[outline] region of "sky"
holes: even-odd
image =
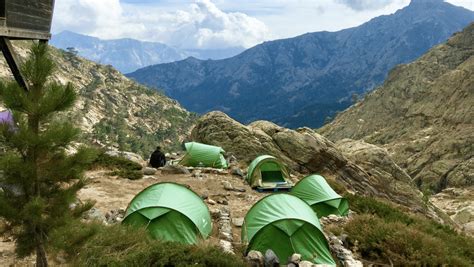
[[[183,49],[223,49],[233,47],[249,48],[265,41],[292,37],[309,32],[324,31],[335,31],[359,25],[377,16],[394,13],[395,11],[408,5],[411,0],[185,0],[56,0],[52,32],[57,33],[68,30],[105,39],[132,38],[145,41],[159,42]],[[474,11],[474,0],[446,0],[451,3]]]

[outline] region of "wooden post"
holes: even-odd
[[[14,49],[8,37],[0,37],[0,47],[6,60],[6,61],[10,68],[13,74],[15,79],[20,86],[26,90],[28,90],[28,86],[22,74],[21,73],[19,66],[19,61],[15,54]]]

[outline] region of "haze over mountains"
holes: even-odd
[[[101,64],[110,64],[123,73],[128,73],[147,66],[155,64],[171,62],[184,59],[190,56],[201,59],[218,59],[227,58],[236,55],[245,49],[241,47],[237,47],[222,49],[180,49],[172,47],[162,43],[154,42],[148,42],[127,38],[122,39],[106,40],[69,31],[64,31],[58,34],[53,35],[50,44],[61,49],[65,49],[72,47],[76,49],[79,55],[85,58]]]
[[[150,86],[163,89],[169,96],[176,99],[190,111],[202,113],[212,110],[221,110],[240,121],[246,123],[259,119],[269,120],[288,127],[308,126],[317,127],[338,111],[345,109],[351,104],[351,95],[356,94],[364,94],[382,83],[390,69],[398,64],[410,62],[423,54],[433,46],[444,41],[455,32],[461,30],[474,20],[474,12],[439,0],[413,0],[410,5],[391,15],[377,17],[360,26],[336,32],[323,32],[309,33],[293,38],[268,42],[256,46],[232,58],[220,60],[200,60],[192,58],[176,62],[149,66],[128,75],[133,79]]]

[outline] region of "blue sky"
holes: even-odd
[[[160,42],[182,48],[207,48],[216,49],[237,46],[250,47],[265,41],[296,36],[307,32],[324,31],[334,31],[359,25],[377,16],[393,13],[409,4],[410,0],[247,0],[57,0],[53,22],[53,33],[69,30],[106,39],[129,37],[142,40]],[[474,0],[448,0],[448,2],[474,10]]]

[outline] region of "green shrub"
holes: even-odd
[[[127,170],[134,171],[141,170],[142,166],[139,164],[123,157],[112,156],[107,154],[103,151],[99,151],[97,159],[93,162],[93,167],[97,168],[98,167],[113,169]]]
[[[399,208],[395,208],[393,204],[389,204],[388,202],[383,202],[370,197],[368,197],[357,195],[352,195],[346,194],[345,196],[348,201],[350,205],[350,209],[358,213],[371,214],[376,215],[389,221],[400,221],[409,224],[413,223],[413,218]]]
[[[104,168],[111,169],[110,175],[115,175],[132,180],[142,179],[143,173],[141,172],[142,166],[139,164],[128,159],[122,157],[112,156],[107,154],[103,151],[100,151],[96,160],[92,163],[92,168]]]
[[[328,183],[334,191],[341,195],[348,191],[347,190],[345,187],[345,186],[338,182],[334,179],[328,178],[327,181]]]
[[[437,266],[445,264],[456,266],[472,266],[472,259],[466,258],[461,255],[458,255],[457,251],[451,251],[451,246],[446,246],[445,242],[433,236],[414,226],[408,226],[400,222],[387,222],[383,219],[372,215],[361,215],[356,217],[347,224],[345,228],[349,237],[349,243],[354,245],[358,240],[358,248],[363,258],[387,262],[391,261],[397,265],[407,266],[420,265]]]
[[[56,233],[56,250],[60,249],[68,252],[68,259],[70,259],[73,266],[191,266],[245,266],[243,259],[231,254],[226,253],[216,247],[210,245],[203,242],[197,246],[179,244],[181,243],[159,241],[151,239],[145,229],[141,228],[134,228],[123,225],[105,226],[96,224],[84,225],[77,224]]]
[[[446,264],[454,266],[474,266],[474,239],[456,232],[448,226],[440,224],[420,215],[408,213],[393,205],[372,198],[354,195],[348,197],[351,209],[359,213],[344,226],[343,231],[348,234],[348,241],[351,246],[357,247],[364,259],[388,263],[392,262],[396,265],[442,265]]]

